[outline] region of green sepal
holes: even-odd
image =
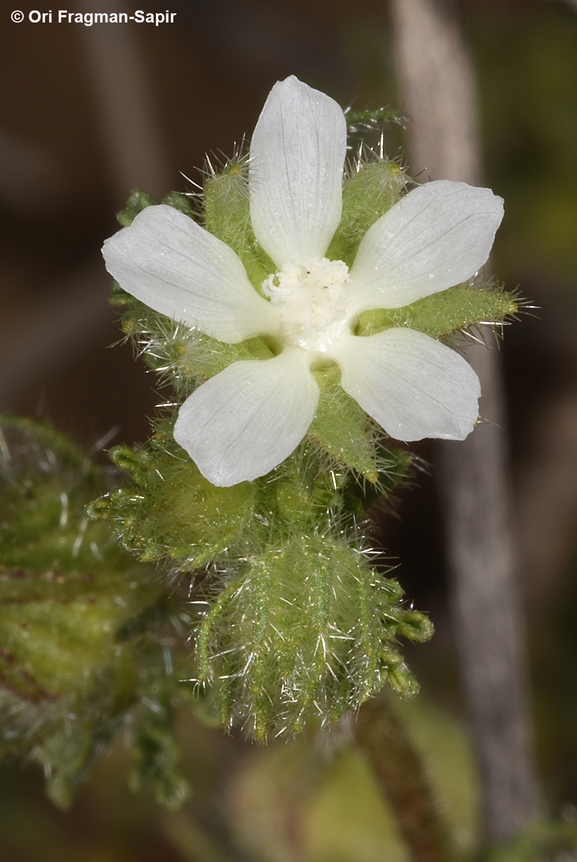
[[[483,324],[498,325],[508,317],[513,317],[519,309],[517,298],[494,285],[480,286],[460,285],[424,298],[408,306],[396,309],[379,309],[361,312],[355,334],[362,336],[372,335],[392,327],[405,327],[420,331],[434,338],[439,338]]]
[[[132,190],[128,198],[124,209],[117,213],[116,217],[118,222],[124,227],[129,226],[133,221],[136,216],[140,212],[147,207],[159,203],[142,189],[137,188]]]
[[[173,386],[180,397],[184,398],[191,392],[195,385],[213,377],[232,363],[240,361],[271,359],[274,355],[265,337],[255,337],[236,344],[221,342],[183,324],[178,323],[163,315],[153,311],[122,291],[119,295],[113,294],[113,303],[124,306],[124,314],[122,324],[124,333],[134,344],[148,366],[159,375],[162,384],[167,383]]]
[[[153,349],[145,353],[145,361],[160,377],[173,385],[179,395],[186,396],[191,392],[191,382],[201,383],[216,375],[235,362],[272,359],[274,355],[265,338],[255,337],[236,344],[219,342],[197,331],[192,331],[181,325],[176,324],[169,335],[168,330],[171,322],[165,323],[164,332],[150,331],[149,334],[154,341]]]
[[[344,467],[366,480],[362,487],[355,488],[351,483],[347,492],[366,510],[382,496],[391,492],[405,477],[411,465],[411,458],[409,452],[390,446],[384,446],[381,441],[383,434],[357,403],[340,386],[340,371],[336,365],[313,372],[320,391],[319,401],[315,417],[308,431],[307,438],[323,449],[340,467]]]
[[[360,474],[371,483],[376,483],[378,479],[378,470],[374,431],[366,414],[362,409],[340,386],[340,370],[336,365],[313,372],[321,393],[315,417],[308,431],[308,437],[328,452],[336,461]]]
[[[342,260],[350,267],[354,261],[359,244],[369,228],[399,200],[407,181],[404,171],[397,162],[384,158],[359,165],[359,169],[346,179],[343,188],[343,207],[341,221],[327,252],[327,258],[334,260]]]
[[[200,625],[196,642],[199,681],[216,686],[223,724],[240,723],[260,741],[272,735],[299,732],[310,721],[324,723],[337,720],[346,710],[354,709],[389,681],[396,690],[406,695],[415,693],[415,682],[396,647],[396,637],[407,613],[401,602],[402,591],[397,581],[385,579],[368,565],[365,555],[342,538],[298,533],[281,546],[251,557],[243,571],[224,588]],[[409,635],[417,628],[423,633],[414,620],[404,628]]]
[[[350,471],[329,458],[321,448],[304,441],[287,459],[270,473],[256,481],[258,495],[255,510],[256,523],[261,523],[258,540],[252,539],[254,546],[284,544],[289,536],[296,530],[324,530],[328,522],[333,522],[338,518],[342,508],[342,492],[350,477]]]
[[[246,158],[238,157],[232,159],[220,172],[209,172],[204,183],[204,222],[206,229],[233,249],[243,262],[249,279],[257,291],[261,292],[262,283],[270,274],[275,272],[277,268],[257,242],[253,230],[250,215],[250,203],[248,181],[248,163]]]
[[[169,428],[158,429],[147,449],[134,450],[127,446],[115,447],[110,454],[116,465],[130,473],[134,484],[116,490],[91,504],[89,511],[92,517],[110,519],[115,523],[123,546],[138,554],[141,561],[156,561],[170,559],[179,570],[191,571],[216,558],[238,542],[251,519],[254,507],[255,485],[246,482],[226,488],[216,487],[203,477],[190,457],[174,442]]]
[[[238,254],[242,253],[247,247],[255,242],[250,216],[250,206],[247,169],[241,160],[233,160],[220,172],[208,173],[203,184],[204,200],[204,221],[206,229],[229,246]]]

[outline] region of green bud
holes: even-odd
[[[132,191],[128,198],[124,209],[118,213],[116,217],[118,222],[124,227],[129,226],[132,222],[138,213],[148,206],[158,203],[147,192],[137,188]]]

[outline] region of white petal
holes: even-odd
[[[272,87],[253,134],[250,151],[250,190],[252,223],[257,240],[279,268],[291,262],[305,264],[314,258],[323,256],[340,221],[342,206],[342,181],[344,160],[346,152],[346,123],[342,109],[333,99],[299,81],[294,75]]]
[[[274,334],[279,326],[278,312],[266,300],[259,296],[249,281],[242,263],[232,249],[179,211],[166,205],[148,207],[138,214],[131,226],[124,228],[104,243],[103,252],[108,270],[123,289],[153,309],[176,320],[197,328],[204,333],[224,342],[235,343],[260,334]]]
[[[478,417],[479,380],[472,368],[459,354],[424,334],[410,329],[393,328],[369,337],[350,337],[339,342],[337,351],[333,350],[333,355],[342,367],[342,387],[393,438],[404,441],[416,441],[427,437],[462,440],[471,432]]]
[[[464,183],[442,180],[428,183],[415,189],[395,205],[371,227],[361,242],[351,273],[351,290],[356,311],[371,307],[399,308],[419,299],[465,282],[474,276],[487,259],[503,215],[503,200],[488,189],[472,187]]]
[[[174,431],[175,440],[187,451],[205,477],[216,486],[229,486],[266,474],[289,456],[305,435],[315,413],[319,395],[318,386],[309,370],[306,353],[299,350],[288,350],[271,360],[236,362],[198,388],[181,407]]]

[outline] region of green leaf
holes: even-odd
[[[0,420],[0,713],[3,733],[0,739],[0,755],[8,753],[31,757],[44,766],[49,797],[60,807],[69,807],[79,784],[86,778],[94,762],[104,753],[119,726],[129,715],[136,732],[144,715],[142,703],[154,701],[158,680],[170,687],[175,704],[185,694],[176,677],[168,680],[162,648],[154,639],[174,611],[166,589],[149,568],[139,564],[119,547],[106,523],[89,521],[85,511],[86,502],[106,488],[104,477],[72,443],[47,426],[12,418]],[[174,786],[174,756],[169,764],[165,757],[158,769],[158,780],[167,791],[158,796],[171,805],[181,798],[168,788]],[[168,767],[163,778],[161,765]]]

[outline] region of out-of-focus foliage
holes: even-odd
[[[540,862],[559,859],[572,860],[576,858],[577,852],[577,823],[569,821],[557,823],[544,821],[532,824],[515,840],[493,850],[486,855],[487,862]]]
[[[149,568],[138,563],[120,548],[105,524],[91,522],[84,511],[86,503],[104,487],[104,476],[62,436],[45,426],[18,419],[3,419],[0,430],[0,754],[28,755],[45,767],[49,795],[59,806],[70,806],[77,787],[94,763],[107,749],[117,729],[123,726],[129,735],[134,754],[132,785],[152,784],[160,801],[177,806],[186,795],[186,783],[176,771],[177,756],[170,729],[175,705],[187,697],[186,689],[179,684],[170,657],[174,636],[165,624],[172,614],[166,590]]]

